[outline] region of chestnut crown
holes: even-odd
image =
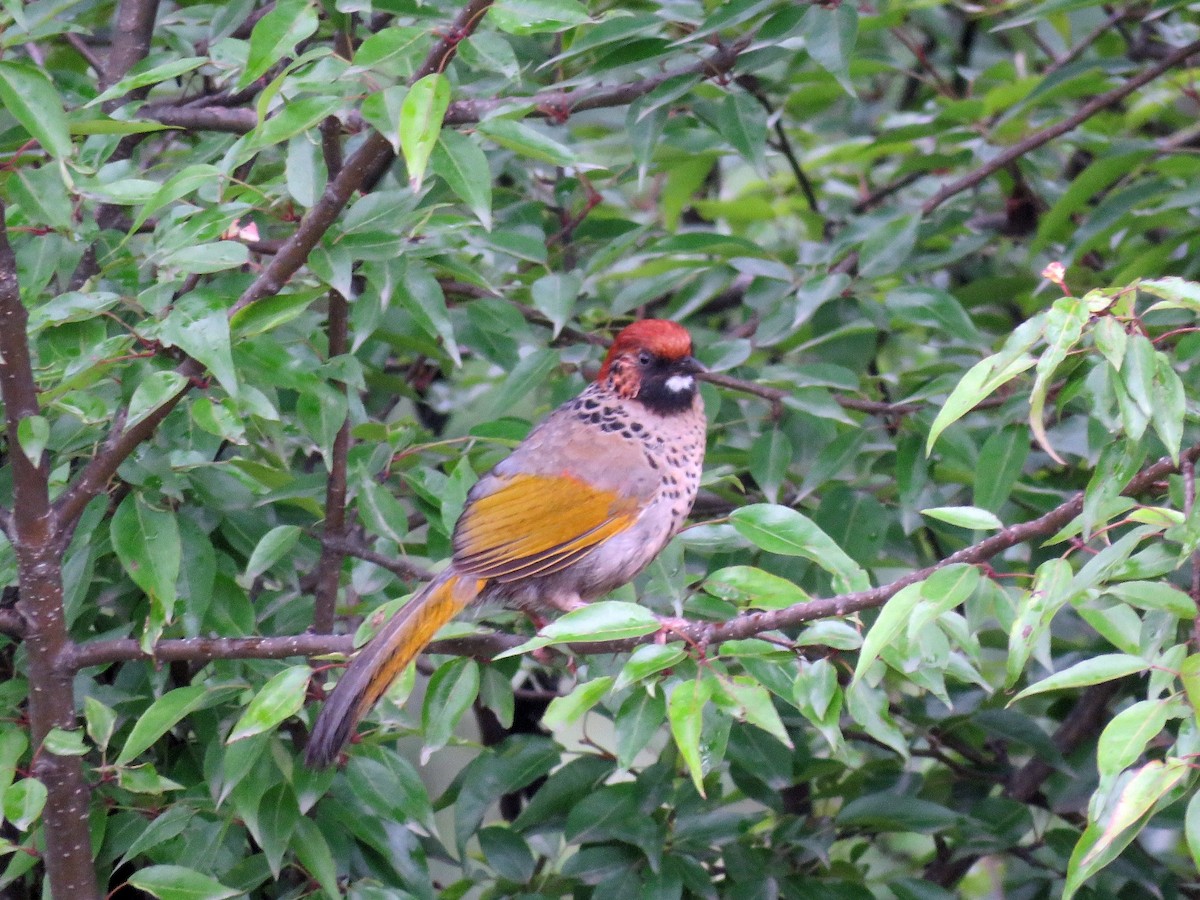
[[[598,381],[607,381],[619,396],[639,401],[651,411],[661,415],[671,415],[693,409],[697,390],[695,375],[704,371],[704,367],[692,357],[692,339],[684,327],[671,321],[647,319],[634,322],[618,334],[598,375]]]

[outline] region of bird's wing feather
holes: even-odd
[[[623,496],[618,491],[596,488],[573,476],[522,473],[509,476],[488,476],[490,483],[470,500],[454,532],[454,564],[458,570],[478,577],[508,581],[530,575],[544,575],[561,570],[594,546],[631,526],[637,519],[639,509],[638,498]]]

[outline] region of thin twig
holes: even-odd
[[[1106,21],[1097,26],[1077,44],[1061,57],[1056,58],[1049,54],[1052,61],[1042,72],[1042,77],[1046,78],[1056,71],[1078,59],[1084,52],[1098,40],[1110,32],[1116,25],[1130,17],[1132,10],[1123,6],[1112,13]]]
[[[1190,586],[1190,595],[1197,608],[1197,613],[1193,621],[1193,647],[1200,648],[1200,550],[1194,550],[1190,558],[1191,573]],[[1191,459],[1184,459],[1181,465],[1181,472],[1184,483],[1184,514],[1186,519],[1190,519],[1195,506],[1196,492],[1195,465]]]
[[[384,569],[407,581],[427,581],[432,579],[433,573],[423,567],[403,559],[386,556],[368,547],[361,541],[347,534],[339,538],[331,536],[327,540],[330,545],[339,551],[371,563]]]
[[[922,214],[928,215],[948,199],[979,184],[996,172],[1003,169],[1033,150],[1061,135],[1073,130],[1099,112],[1119,102],[1141,87],[1159,77],[1200,50],[1200,39],[1173,51],[1156,64],[1149,67],[1123,84],[1097,96],[1085,103],[1073,114],[1060,122],[1034,133],[991,158],[988,162],[944,187],[922,205]]]
[[[322,531],[321,552],[317,566],[316,578],[313,629],[319,633],[332,633],[336,614],[337,598],[344,553],[334,545],[337,540],[344,537],[347,525],[346,499],[348,458],[350,445],[350,421],[348,411],[333,440],[326,490],[324,527]],[[330,290],[328,297],[328,357],[332,359],[348,352],[348,300],[338,290]],[[345,396],[349,391],[344,383],[336,381],[332,385]]]

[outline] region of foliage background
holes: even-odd
[[[578,4],[575,0],[165,3],[4,3],[0,143],[7,240],[0,245],[0,381],[7,427],[0,460],[0,666],[0,887],[10,896],[382,896],[898,897],[1195,896],[1200,827],[1192,761],[1197,745],[1195,434],[1198,161],[1196,4],[1088,2],[811,4],[758,0]],[[633,588],[542,633],[567,652],[491,658],[526,641],[532,626],[503,611],[454,627],[422,662],[423,698],[404,702],[417,677],[410,672],[335,773],[306,771],[299,756],[320,693],[357,625],[405,594],[442,558],[467,489],[542,413],[580,390],[617,326],[641,314],[685,321],[714,377],[704,390],[711,426],[704,489],[690,527]],[[684,640],[658,644],[634,602],[695,621]],[[429,757],[455,760],[450,786],[426,787]]]

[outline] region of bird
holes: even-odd
[[[306,763],[316,770],[334,762],[364,715],[444,625],[470,605],[497,603],[538,615],[571,611],[625,584],[642,572],[682,527],[698,492],[706,442],[706,417],[696,377],[707,370],[693,355],[693,340],[685,327],[671,320],[641,318],[617,333],[595,379],[578,395],[552,411],[511,452],[473,485],[452,534],[452,556],[445,568],[409,600],[352,659],[318,715],[306,748]]]

